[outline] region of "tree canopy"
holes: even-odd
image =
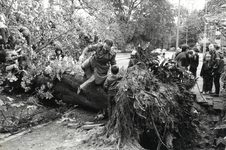
[[[33,44],[39,45],[39,49],[43,49],[43,46],[48,45],[54,40],[60,41],[66,47],[72,49],[78,48],[83,48],[97,36],[101,40],[108,38],[113,39],[116,45],[121,49],[125,49],[128,44],[135,46],[144,42],[150,42],[155,47],[162,47],[168,44],[169,33],[173,24],[174,17],[173,13],[172,6],[167,0],[109,0],[102,0],[82,0],[78,1],[74,0],[48,0],[48,10],[44,6],[45,1],[37,0],[33,1],[25,0],[18,0],[16,1],[12,0],[7,2],[3,1],[1,3],[2,9],[8,19],[9,25],[23,24],[29,27],[33,35]],[[85,36],[86,40],[83,39]]]

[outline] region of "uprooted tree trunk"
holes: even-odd
[[[102,86],[103,85],[97,85],[94,83],[90,84],[87,89],[83,90],[78,96],[77,92],[78,86],[83,83],[83,74],[78,72],[75,75],[63,74],[60,80],[56,79],[54,80],[52,89],[54,98],[61,100],[66,103],[88,107],[95,109],[100,110],[107,108],[107,95]],[[48,80],[48,78],[44,76],[38,76],[36,80],[36,87],[38,87],[42,84],[46,84]]]
[[[84,106],[99,110],[105,109],[106,108],[108,103],[107,100],[107,96],[106,91],[105,93],[102,85],[97,85],[94,83],[90,84],[86,89],[82,91],[82,93],[78,95],[77,92],[78,87],[83,83],[83,78],[84,72],[81,72],[81,68],[77,70],[75,68],[76,73],[73,75],[69,73],[66,73],[65,68],[69,68],[72,66],[64,66],[62,65],[69,62],[61,61],[55,61],[51,68],[52,70],[50,74],[44,75],[40,75],[38,76],[34,79],[33,90],[31,90],[31,92],[44,85],[48,88],[47,83],[49,82],[54,85],[53,86],[51,90],[51,94],[53,95],[55,99],[61,100],[66,103]],[[18,52],[11,50],[13,51],[4,51],[0,52],[0,62],[6,63],[7,59],[12,59],[10,54],[15,54]],[[10,81],[10,86],[17,90],[21,89],[21,91],[24,91],[23,87],[21,87],[21,80],[23,76],[22,74],[21,76],[17,76],[18,80],[11,82]],[[55,75],[53,75],[55,79],[52,79],[51,75],[49,75],[52,73]],[[60,78],[55,77],[60,73]],[[58,66],[58,62],[62,66],[60,67]],[[77,64],[75,65],[81,67],[79,66],[81,65]],[[53,71],[55,68],[55,72]],[[60,72],[64,72],[63,74]],[[5,70],[4,67],[3,70]]]
[[[171,65],[160,68],[159,72],[155,75],[143,65],[136,65],[128,70],[127,73],[119,84],[119,89],[115,98],[116,102],[112,115],[104,129],[100,132],[90,137],[86,142],[89,145],[100,147],[105,147],[105,145],[110,145],[117,149],[126,150],[132,149],[136,150],[145,149],[143,148],[160,150],[171,149],[179,149],[187,147],[187,143],[192,143],[193,137],[195,130],[191,124],[193,117],[191,109],[195,96],[189,91],[195,84],[195,80],[185,73],[184,76],[179,79],[177,74],[180,73],[176,66],[171,67]],[[171,71],[167,71],[167,69],[171,69]],[[178,73],[174,74],[176,70]],[[174,142],[175,136],[177,138]],[[176,79],[179,82],[175,82]]]

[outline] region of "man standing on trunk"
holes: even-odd
[[[113,45],[113,41],[112,41],[108,39],[103,42],[105,43],[99,43],[86,47],[82,53],[82,54],[79,59],[81,61],[83,61],[86,53],[88,52],[95,51],[95,52],[92,56],[85,60],[82,64],[82,69],[84,70],[85,74],[84,76],[86,80],[84,83],[79,86],[77,93],[78,94],[88,86],[89,86],[89,84],[95,81],[96,84],[102,84],[105,80],[107,77],[108,71],[110,67],[116,64],[116,59],[115,61],[116,54],[111,48]]]

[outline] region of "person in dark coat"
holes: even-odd
[[[215,68],[216,68],[218,67],[220,58],[219,53],[217,53],[215,48],[213,44],[211,44],[207,47],[209,47],[209,52],[211,56],[210,60],[211,76],[209,81],[210,83],[210,89],[209,94],[214,94],[212,91],[213,84],[214,80],[214,74]]]
[[[187,52],[189,50],[189,46],[185,44],[183,45],[182,45],[181,49],[182,51],[180,52]]]
[[[191,57],[190,62],[190,66],[189,70],[196,78],[197,74],[196,76],[197,72],[197,68],[199,64],[199,55],[198,54],[199,50],[196,48],[192,49],[194,50],[194,55]]]
[[[82,64],[82,69],[83,69],[85,73],[84,78],[87,79],[84,83],[79,86],[77,93],[78,95],[83,90],[91,83],[95,81],[96,84],[102,84],[105,80],[107,77],[108,71],[110,67],[116,64],[116,58],[115,60],[116,55],[115,51],[112,49],[111,48],[113,45],[113,41],[112,41],[108,39],[103,42],[105,43],[99,43],[92,45],[89,46],[84,49],[79,59],[79,60],[81,63],[84,59],[86,53],[88,52],[95,51],[95,52],[92,56],[85,60]]]
[[[203,64],[201,70],[200,75],[203,79],[203,84],[202,91],[201,93],[205,94],[209,94],[210,91],[211,93],[212,87],[211,83],[212,81],[212,68],[210,64],[211,57],[211,53],[210,55],[209,51],[207,51],[204,56],[203,60]]]
[[[216,52],[216,56],[217,54],[216,59],[217,59],[215,65],[213,67],[213,80],[215,88],[215,92],[210,96],[219,97],[220,89],[220,79],[221,75],[224,71],[224,57],[222,52]]]
[[[189,50],[189,51],[179,53],[176,57],[175,60],[180,68],[185,69],[183,70],[187,70],[189,65],[190,65],[190,60],[193,54],[193,51]]]

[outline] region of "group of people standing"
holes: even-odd
[[[203,79],[203,94],[210,94],[210,95],[215,97],[219,97],[220,89],[220,79],[221,75],[224,71],[224,55],[221,51],[219,46],[215,46],[212,44],[210,44],[207,49],[206,52],[203,57],[203,64],[201,70],[200,75]],[[213,85],[214,83],[215,88],[215,92],[212,92]]]
[[[220,89],[220,79],[221,75],[224,71],[224,55],[222,51],[221,53],[220,47],[216,45],[211,44],[207,47],[206,52],[203,56],[203,63],[201,69],[200,75],[203,79],[203,87],[201,92],[204,94],[209,94],[214,97],[219,97]],[[172,59],[173,59],[177,62],[178,66],[185,70],[189,70],[196,78],[197,75],[197,70],[199,63],[199,57],[198,52],[200,51],[196,48],[191,49],[190,51],[188,46],[184,45],[181,49],[182,50],[178,49],[172,57]],[[214,92],[212,91],[213,87],[213,85],[215,86],[215,90]]]

